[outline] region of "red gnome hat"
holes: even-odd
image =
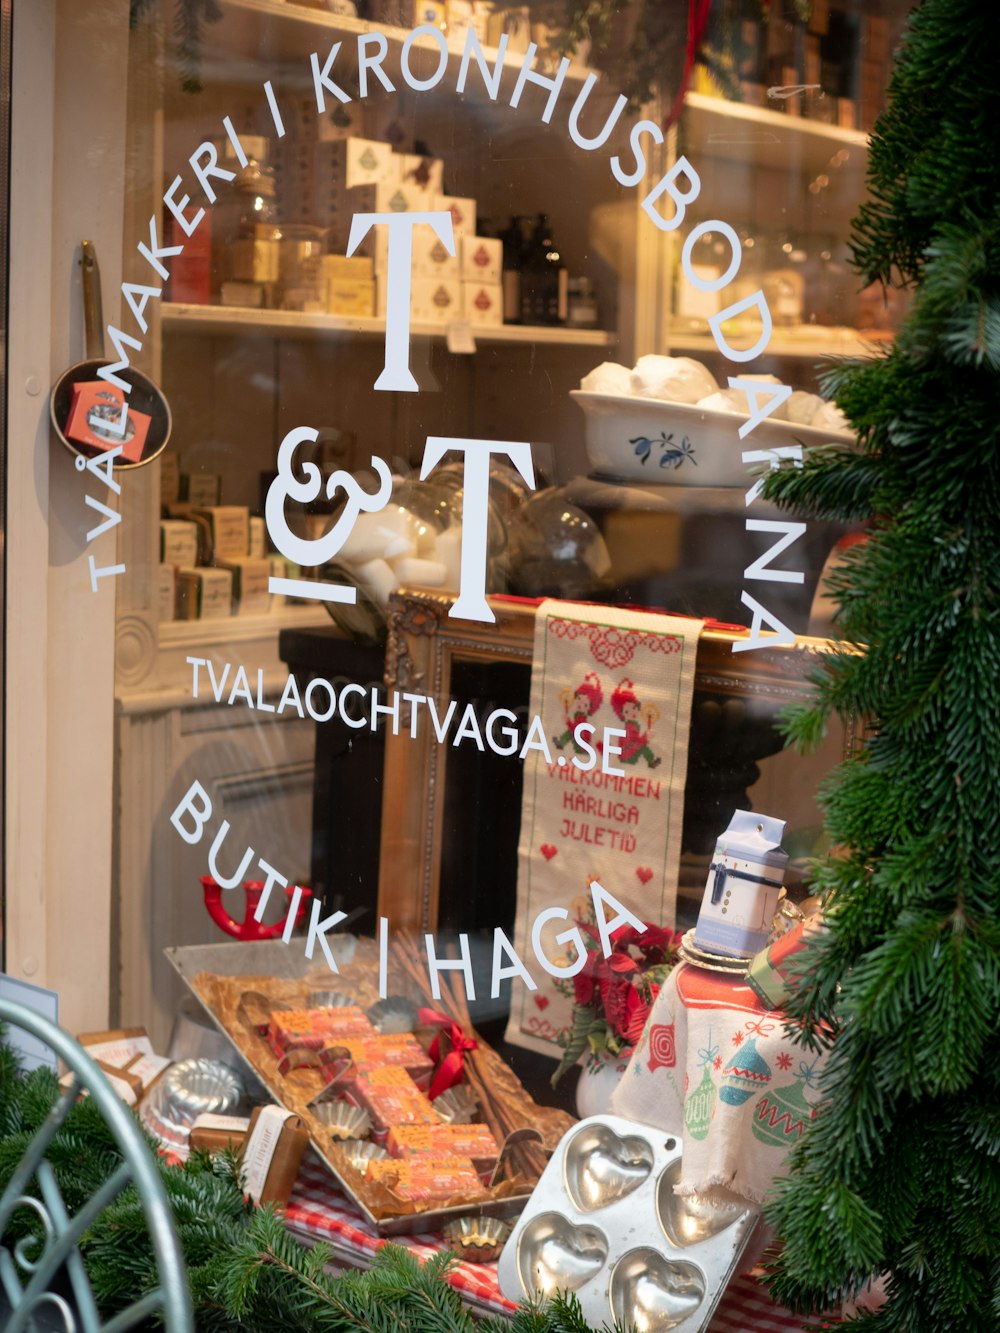
[[[587,673],[583,681],[575,689],[574,694],[583,694],[588,698],[590,705],[590,713],[593,714],[601,705],[603,698],[603,693],[599,678],[595,673]]]
[[[624,706],[629,703],[638,703],[639,701],[633,689],[633,682],[628,679],[623,679],[611,694],[611,706],[616,715],[622,719]]]

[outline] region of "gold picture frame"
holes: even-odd
[[[414,736],[403,723],[396,734],[386,728],[378,901],[378,914],[389,918],[394,929],[437,930],[445,782],[450,747],[438,743],[431,727],[418,727]],[[386,689],[429,696],[443,707],[451,694],[452,671],[457,661],[532,663],[536,603],[499,597],[488,599],[497,621],[482,625],[448,616],[454,600],[450,595],[402,588],[390,598],[385,673]],[[838,647],[832,640],[799,636],[792,644],[756,649],[750,654],[734,654],[732,645],[747,632],[709,622],[699,642],[694,687],[729,697],[755,698],[781,705],[808,697],[811,690],[809,675],[819,656]],[[845,726],[841,754],[846,754],[855,743],[857,727]]]

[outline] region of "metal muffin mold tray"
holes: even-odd
[[[376,1031],[383,1035],[393,1035],[411,1032],[418,1026],[419,1020],[418,1007],[405,996],[389,996],[372,1004],[366,1012],[369,1019]]]
[[[358,1139],[350,1139],[338,1145],[341,1154],[350,1165],[363,1176],[366,1172],[369,1161],[384,1160],[389,1156],[386,1149],[372,1142]]]
[[[558,1290],[575,1292],[587,1321],[598,1327],[613,1321],[651,1333],[699,1333],[708,1327],[725,1287],[735,1272],[758,1221],[759,1211],[753,1204],[677,1195],[683,1147],[680,1137],[611,1115],[587,1118],[567,1133],[556,1148],[499,1259],[498,1274],[502,1292],[511,1299],[549,1298]]]
[[[466,1262],[489,1263],[497,1259],[511,1231],[511,1224],[497,1217],[472,1215],[458,1218],[446,1224],[443,1230],[446,1246]]]
[[[371,1133],[372,1127],[371,1118],[365,1110],[345,1100],[323,1101],[310,1106],[311,1111],[324,1126],[334,1140],[341,1141],[366,1139]]]
[[[445,1123],[472,1123],[476,1121],[479,1114],[478,1100],[467,1086],[459,1085],[438,1094],[433,1103],[435,1109]]]

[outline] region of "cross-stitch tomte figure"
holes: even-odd
[[[567,688],[562,691],[561,696],[565,714],[566,730],[559,736],[553,738],[555,745],[562,750],[569,743],[577,753],[585,753],[575,737],[575,729],[580,723],[587,722],[600,706],[603,700],[603,691],[598,676],[593,673],[588,673],[572,694]]]
[[[622,742],[620,760],[626,764],[637,764],[640,758],[645,758],[650,768],[660,766],[661,758],[654,755],[648,743],[653,723],[658,720],[659,710],[653,705],[643,706],[634,691],[633,682],[624,678],[611,694],[611,708],[624,724],[626,734]]]

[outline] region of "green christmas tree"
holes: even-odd
[[[807,954],[791,1009],[814,1045],[830,1045],[821,1114],[798,1148],[791,1178],[780,1187],[770,1213],[783,1245],[772,1275],[773,1294],[799,1309],[830,1307],[880,1273],[888,1273],[888,1302],[850,1328],[911,1333],[1000,1329],[1000,504],[1000,16],[981,0],[927,0],[912,16],[870,155],[869,198],[855,222],[854,259],[861,276],[912,288],[912,309],[891,353],[840,367],[827,381],[858,435],[858,449],[829,449],[798,471],[774,474],[766,493],[817,517],[873,520],[869,534],[834,580],[844,647],[821,673],[817,705],[789,719],[799,743],[815,742],[830,714],[860,714],[872,723],[868,740],[835,774],[825,798],[828,831],[843,851],[815,874],[827,904],[828,932]]]

